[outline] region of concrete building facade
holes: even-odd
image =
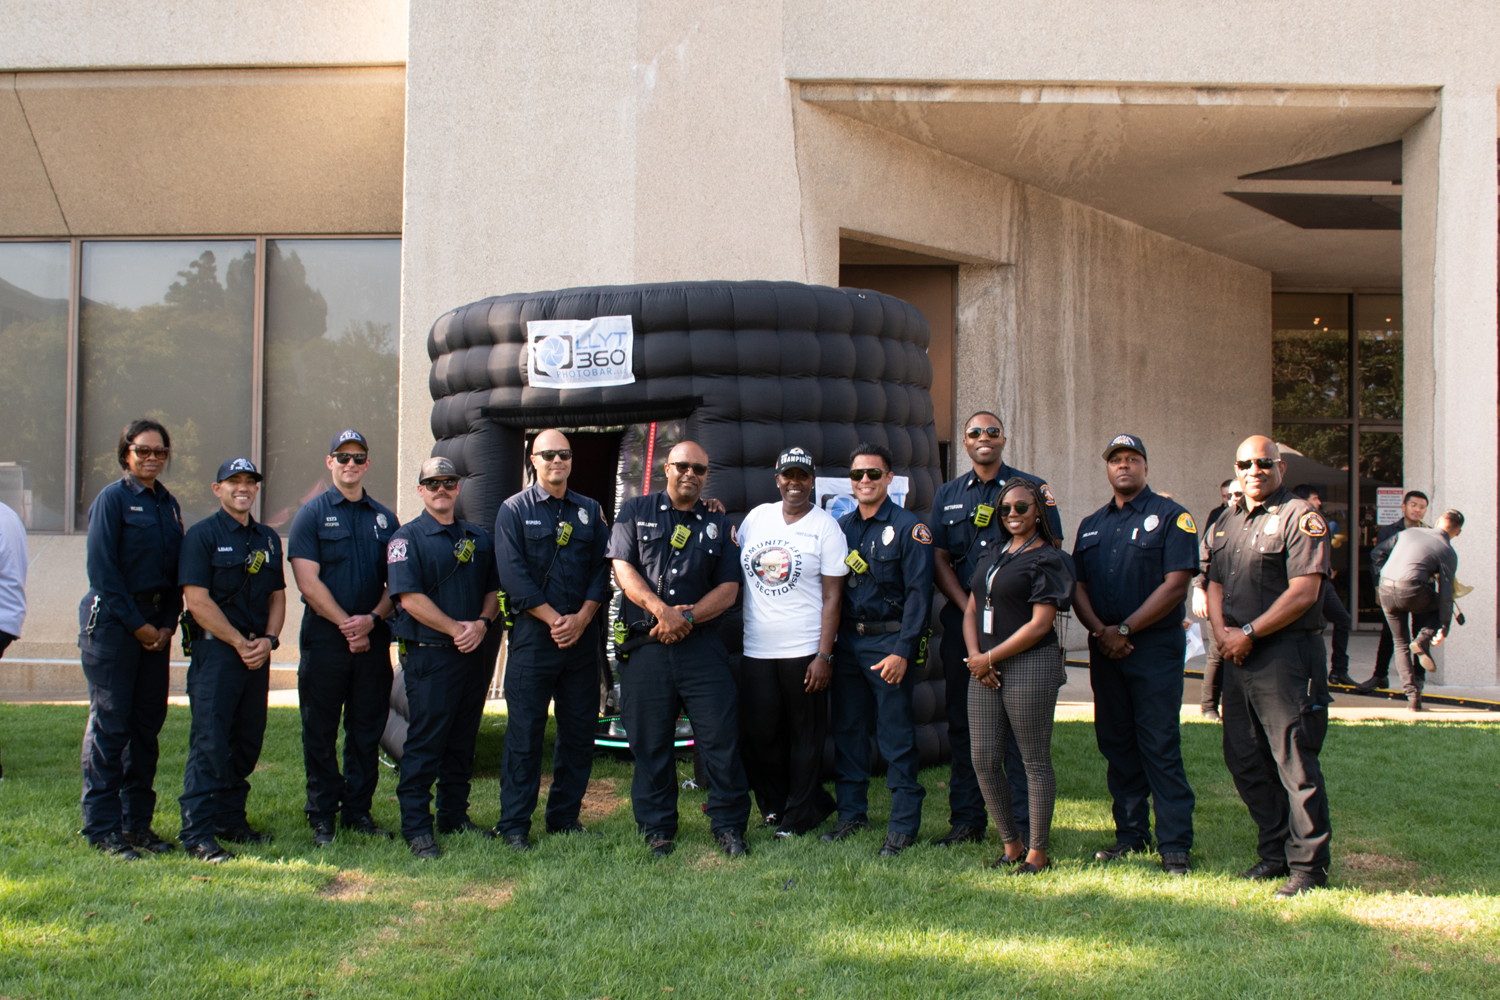
[[[939,437],[952,442],[969,411],[997,408],[1009,430],[1008,460],[1050,479],[1068,531],[1108,497],[1098,451],[1121,430],[1149,443],[1153,485],[1206,514],[1243,436],[1269,432],[1298,449],[1303,480],[1321,481],[1343,521],[1345,598],[1361,603],[1359,553],[1375,525],[1378,488],[1420,489],[1469,518],[1459,549],[1468,623],[1442,651],[1444,684],[1495,685],[1497,659],[1497,389],[1497,103],[1500,99],[1500,17],[1481,0],[1262,3],[813,0],[403,3],[230,5],[24,0],[0,47],[0,274],[6,246],[66,241],[72,256],[62,436],[67,493],[58,526],[33,532],[33,615],[13,656],[66,669],[83,582],[81,492],[88,483],[89,337],[88,253],[96,240],[250,241],[255,265],[246,446],[262,458],[277,445],[277,261],[316,240],[400,239],[397,442],[378,450],[403,517],[418,506],[409,482],[432,446],[426,331],[443,311],[491,294],[582,285],[723,278],[866,284],[916,301],[934,324]]]

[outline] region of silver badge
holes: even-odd
[[[589,522],[589,517],[587,511],[581,508],[578,508],[577,515],[580,524],[587,525]]]
[[[704,531],[707,537],[711,540],[718,538],[718,529],[716,524],[710,521],[705,527]]]
[[[388,520],[384,513],[378,513],[376,519],[376,524],[380,529],[384,529],[388,527]]]
[[[1149,532],[1154,531],[1156,527],[1161,523],[1157,515],[1151,514],[1144,520],[1143,525],[1145,531]]]
[[[1264,534],[1269,535],[1275,534],[1279,531],[1280,525],[1280,518],[1278,514],[1272,514],[1266,521],[1262,530]]]
[[[895,531],[893,526],[887,525],[883,531],[881,537],[882,543],[888,546],[893,542],[895,535]]]

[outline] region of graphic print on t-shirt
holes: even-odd
[[[796,585],[802,573],[802,553],[785,539],[774,538],[758,542],[744,556],[745,562],[753,572],[752,582],[761,593],[770,596],[779,596],[790,592]]]

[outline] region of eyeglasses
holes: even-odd
[[[424,481],[421,485],[431,492],[448,491],[453,491],[457,489],[459,484],[459,479],[455,478],[447,477],[445,478],[433,478]]]
[[[1013,511],[1017,514],[1024,515],[1032,508],[1033,504],[1025,501],[1021,501],[1013,504],[1000,503],[997,509],[1002,516],[1007,516]]]
[[[1002,428],[995,426],[991,426],[983,428],[973,427],[966,430],[966,436],[975,440],[979,439],[982,435],[987,436],[992,439],[997,439],[1001,437],[1003,432]]]
[[[1249,470],[1252,466],[1264,470],[1269,470],[1274,468],[1277,463],[1277,459],[1265,458],[1254,458],[1256,459],[1238,460],[1235,463],[1236,468],[1242,471]]]
[[[694,474],[700,476],[706,475],[710,468],[704,464],[684,462],[668,462],[668,466],[676,469],[680,475],[685,475],[690,471]]]
[[[556,450],[546,450],[538,452],[533,452],[533,457],[539,457],[548,463],[559,458],[565,461],[571,460],[573,453],[571,449],[558,449]]]
[[[131,444],[129,448],[137,457],[143,459],[150,458],[165,459],[169,457],[170,451],[170,447],[162,447],[158,448],[149,446]]]
[[[363,465],[367,462],[368,456],[362,453],[350,453],[338,452],[330,455],[338,464],[342,465],[347,464],[352,461],[357,466]]]
[[[886,474],[886,470],[873,468],[863,468],[859,469],[851,469],[850,476],[851,481],[857,482],[867,478],[871,481],[877,482],[883,478]]]

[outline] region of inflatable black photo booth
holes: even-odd
[[[644,428],[676,421],[680,436],[699,442],[711,458],[705,495],[719,499],[737,522],[755,505],[779,500],[772,469],[781,449],[800,445],[813,455],[820,476],[847,477],[851,450],[860,442],[875,442],[892,450],[896,475],[909,477],[908,509],[926,512],[942,479],[931,397],[928,323],[915,306],[875,291],[764,281],[723,281],[588,287],[490,297],[444,313],[430,330],[433,455],[452,459],[464,481],[459,501],[459,516],[490,528],[502,501],[524,487],[528,433],[551,427],[568,428],[575,455],[572,487],[601,501],[611,519],[619,501],[642,492]],[[579,320],[629,315],[633,330],[633,384],[563,390],[529,385],[526,324],[538,320]],[[948,759],[942,675],[935,644],[924,676],[938,679],[916,694],[924,767]],[[660,470],[670,444],[657,433],[652,491],[664,488]],[[730,650],[739,650],[739,635],[724,636]]]

